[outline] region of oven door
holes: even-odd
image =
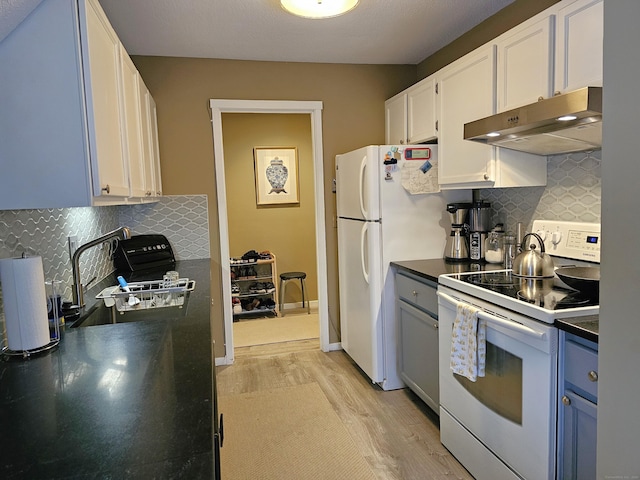
[[[448,288],[439,286],[439,333],[441,441],[478,480],[501,478],[551,479],[555,477],[555,431],[558,333],[556,328]],[[478,316],[486,321],[486,374],[475,382],[453,373],[450,367],[451,337],[458,302],[469,303],[480,309]]]

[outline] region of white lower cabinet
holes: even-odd
[[[58,208],[129,203],[144,191],[140,188],[141,129],[139,105],[135,69],[97,0],[50,0],[40,3],[0,44],[0,63],[9,67],[0,69],[0,155],[3,165],[3,173],[0,177],[0,209]]]
[[[560,352],[560,360],[558,416],[558,479],[567,480],[591,480],[596,478],[597,418],[598,344],[561,331]]]
[[[438,342],[437,297],[437,283],[399,271],[396,275],[396,308],[398,321],[400,349],[399,362],[400,376],[407,386],[423,400],[435,413],[439,415],[439,379]]]

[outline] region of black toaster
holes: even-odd
[[[162,268],[171,269],[175,266],[175,257],[170,242],[164,235],[156,234],[148,234],[144,235],[135,235],[128,239],[119,241],[118,246],[114,254],[114,265],[117,271],[122,272],[139,272],[153,270]]]

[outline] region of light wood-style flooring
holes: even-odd
[[[439,442],[438,417],[415,395],[408,389],[385,392],[368,380],[346,353],[339,351],[324,353],[320,350],[318,339],[235,348],[235,364],[228,366],[217,367],[218,391],[223,394],[244,393],[314,382],[318,383],[379,480],[445,480],[458,479],[465,480],[473,478]],[[269,441],[270,432],[255,432]]]

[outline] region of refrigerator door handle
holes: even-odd
[[[359,194],[360,208],[364,219],[368,219],[368,213],[365,207],[364,196],[365,172],[367,163],[367,159],[366,155],[362,160],[360,168],[359,177]]]
[[[369,223],[365,222],[362,227],[361,232],[360,252],[361,262],[361,267],[363,276],[366,283],[369,284],[369,273],[368,273],[365,259],[365,255],[366,239],[368,231],[368,224]]]

